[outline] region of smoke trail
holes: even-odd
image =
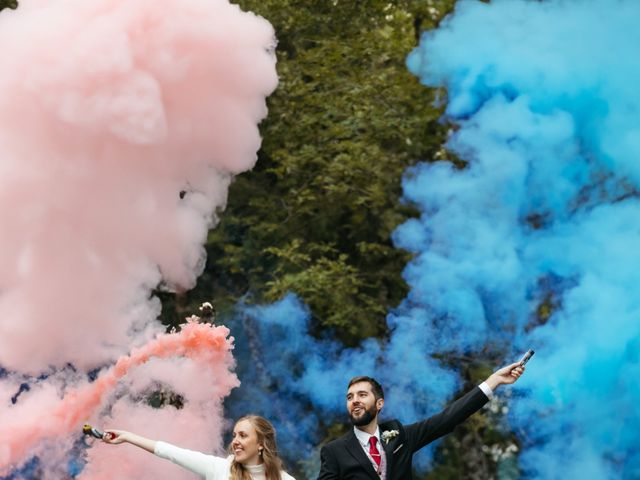
[[[0,434],[6,439],[3,443],[3,454],[0,458],[0,472],[20,463],[29,452],[33,452],[43,441],[53,440],[57,443],[68,441],[66,437],[77,436],[80,427],[87,418],[98,418],[99,408],[108,406],[111,411],[107,418],[119,417],[120,422],[139,424],[149,430],[148,421],[158,421],[158,416],[171,417],[173,421],[163,424],[168,431],[163,436],[175,436],[175,426],[185,422],[185,416],[196,415],[198,423],[207,424],[204,446],[210,447],[209,434],[218,443],[223,426],[221,420],[221,400],[238,384],[237,377],[229,372],[234,363],[231,353],[232,339],[227,338],[229,330],[224,327],[217,327],[196,323],[187,323],[179,333],[163,334],[139,349],[135,349],[129,356],[122,357],[93,383],[78,386],[66,392],[60,401],[55,390],[49,392],[47,405],[41,404],[45,396],[42,392],[21,402],[14,408],[4,412],[0,418]],[[138,403],[129,404],[125,399],[114,397],[115,390],[125,376],[130,376],[126,391],[136,391],[135,384],[147,385],[149,378],[168,382],[176,392],[188,393],[189,408],[179,416],[164,412],[151,412]],[[106,469],[117,457],[118,475],[132,474],[131,469],[122,468],[128,463],[126,452],[115,452],[113,448],[102,447],[103,451],[96,455],[92,463],[98,462],[105,467],[98,469],[91,463],[88,478],[104,475],[114,475]],[[156,360],[174,357],[184,359],[169,363]],[[46,384],[38,388],[51,390],[51,384]],[[130,373],[133,368],[140,368],[143,372]],[[36,400],[41,406],[36,409],[32,404]],[[182,376],[177,380],[176,371]],[[194,442],[193,435],[187,440]],[[139,415],[146,420],[141,423]],[[147,473],[142,478],[150,478]]]
[[[133,348],[142,345],[163,329],[156,320],[161,303],[149,293],[153,288],[190,289],[204,266],[203,242],[225,200],[231,176],[253,167],[261,139],[256,125],[266,114],[265,98],[276,86],[274,31],[268,22],[224,0],[167,0],[160,5],[149,0],[48,1],[24,0],[16,11],[3,11],[0,17],[0,43],[11,46],[0,57],[0,225],[0,349],[2,417],[40,417],[40,413],[54,408],[62,394],[84,383],[87,372],[106,366]],[[202,421],[201,410],[190,410],[202,398],[197,369],[184,366],[184,373],[173,364],[160,366],[153,360],[144,369],[151,377],[128,376],[128,387],[139,394],[135,420],[146,420],[149,435],[172,412],[142,407],[144,390],[159,382],[191,399],[177,417],[171,435],[190,439],[209,450],[220,430],[220,418],[215,409],[212,416],[218,427]],[[49,478],[61,478],[69,472],[66,456],[74,444],[62,439],[37,446],[38,460]],[[116,402],[98,414],[100,419],[112,417],[117,425],[126,425],[125,408]],[[4,443],[0,448],[3,465],[15,458]],[[223,396],[214,384],[206,384],[216,399]],[[224,376],[218,379],[222,393],[229,388]],[[92,470],[92,479],[106,473]],[[54,421],[44,429],[51,433]]]
[[[237,376],[229,372],[234,363],[231,353],[232,339],[227,339],[228,329],[192,323],[185,326],[179,334],[161,336],[154,342],[135,352],[125,362],[119,361],[105,379],[106,384],[123,373],[125,369],[137,365],[151,355],[156,356],[131,372],[127,370],[124,382],[120,381],[118,387],[112,394],[108,406],[100,411],[104,415],[94,415],[103,425],[141,432],[152,438],[162,439],[195,449],[224,455],[222,432],[229,426],[223,419],[222,399],[238,384]],[[79,478],[93,479],[114,478],[114,465],[118,465],[117,476],[124,478],[140,478],[147,479],[165,477],[190,479],[190,474],[175,466],[160,462],[135,449],[121,449],[99,443],[88,451],[86,467]],[[167,387],[172,394],[180,396],[182,407],[178,409],[167,406],[161,409],[150,408],[142,399],[149,389],[149,378],[155,379],[152,388]],[[169,361],[161,359],[171,356]]]
[[[520,0],[484,3],[461,1],[454,15],[435,32],[425,34],[419,47],[408,58],[408,66],[427,85],[448,87],[447,113],[461,128],[450,137],[449,148],[470,163],[461,171],[439,163],[417,167],[406,180],[406,196],[420,205],[423,217],[397,233],[402,238],[413,232],[420,257],[408,271],[412,284],[425,285],[426,300],[434,310],[453,305],[452,323],[473,333],[465,342],[505,341],[504,328],[510,327],[517,345],[531,344],[539,351],[522,383],[532,389],[528,398],[514,403],[512,421],[521,434],[525,449],[520,459],[528,478],[636,478],[640,473],[640,459],[636,445],[640,418],[634,406],[640,397],[636,382],[630,381],[638,370],[637,346],[640,339],[637,264],[638,221],[640,217],[638,152],[640,97],[636,85],[640,36],[632,20],[640,15],[640,4],[630,1],[577,1],[527,2]]]
[[[233,367],[233,360],[230,354],[232,343],[228,338],[229,330],[224,327],[212,327],[208,325],[192,322],[185,325],[179,333],[163,334],[139,349],[135,349],[130,355],[119,358],[115,365],[93,383],[68,391],[60,402],[52,391],[51,402],[56,404],[35,413],[28,400],[20,403],[18,407],[4,412],[0,417],[0,434],[3,439],[3,455],[0,459],[0,472],[18,463],[35,445],[43,440],[78,432],[83,420],[94,416],[98,407],[104,403],[105,399],[130,370],[147,362],[152,358],[185,357],[194,362],[199,374],[201,384],[207,384],[208,391],[217,402],[238,384],[236,376],[228,372]],[[42,401],[43,396],[39,395],[37,400]],[[156,372],[154,378],[163,373]]]

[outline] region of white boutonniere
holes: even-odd
[[[397,430],[390,430],[388,431],[383,431],[381,435],[381,439],[387,444],[394,438],[399,435],[399,431]]]

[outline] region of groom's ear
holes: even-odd
[[[384,403],[384,399],[382,398],[380,398],[376,400],[376,407],[378,412],[380,412],[383,407]]]

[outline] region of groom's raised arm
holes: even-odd
[[[423,421],[406,426],[407,438],[411,451],[416,451],[435,440],[448,433],[487,403],[492,396],[495,389],[501,385],[514,383],[524,372],[524,367],[519,363],[513,363],[494,372],[480,387],[476,387],[466,394],[449,405],[441,412]]]
[[[487,403],[489,399],[485,393],[478,387],[475,388],[460,398],[450,404],[441,412],[423,421],[412,424],[405,427],[410,450],[414,452],[437,439],[448,433]]]

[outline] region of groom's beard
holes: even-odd
[[[374,405],[368,409],[366,409],[364,413],[359,417],[354,417],[352,413],[349,415],[352,425],[357,427],[360,426],[368,425],[372,420],[376,418],[377,413],[375,405]]]

